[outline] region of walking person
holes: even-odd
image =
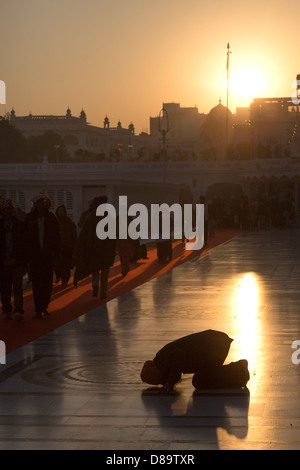
[[[79,220],[78,225],[77,223],[79,229],[83,229],[82,228],[87,217],[90,215],[94,208],[93,205],[93,199],[90,199],[88,202],[88,209],[84,210],[81,215]]]
[[[11,303],[12,293],[14,297],[14,319],[21,320],[24,314],[23,305],[23,276],[26,271],[26,259],[24,253],[24,223],[15,216],[13,199],[2,199],[1,204],[2,217],[0,219],[0,289],[2,304],[2,309],[6,319],[10,319],[13,308]]]
[[[51,298],[53,279],[53,269],[54,263],[58,256],[60,251],[60,240],[59,225],[56,216],[50,211],[51,203],[50,199],[43,195],[39,195],[31,200],[33,204],[33,210],[25,217],[25,235],[26,249],[28,260],[35,306],[35,315],[33,318],[42,318],[42,315],[49,315],[48,308]]]
[[[160,238],[156,243],[158,261],[161,263],[166,263],[172,260],[173,253],[172,240],[170,239],[165,240],[165,239]]]
[[[74,282],[75,287],[79,281],[91,274],[92,280],[92,292],[93,297],[97,297],[100,289],[100,295],[101,299],[105,299],[107,295],[108,280],[110,268],[114,263],[116,252],[116,240],[108,238],[102,240],[97,237],[96,231],[97,223],[103,218],[96,215],[96,210],[98,206],[107,202],[107,196],[95,197],[93,203],[93,210],[86,220],[79,235],[76,250],[76,267],[74,275]]]
[[[135,244],[136,246],[135,240],[133,240],[129,237],[128,230],[128,226],[127,228],[127,238],[125,239],[121,239],[118,235],[117,245],[117,249],[119,256],[121,264],[121,273],[124,278],[128,273],[130,268],[130,261],[133,259],[135,251]],[[130,222],[132,217],[128,217],[128,225]],[[119,224],[117,219],[117,227],[119,227]]]
[[[169,227],[163,227],[163,220],[164,210],[160,213],[159,224],[159,229],[158,238],[156,244],[158,262],[162,263],[166,263],[171,261],[173,255],[172,238],[172,234],[174,230],[174,220],[170,217]]]
[[[71,274],[71,270],[74,265],[74,260],[73,255],[77,240],[77,235],[76,226],[72,219],[67,215],[67,211],[65,205],[59,205],[56,210],[56,216],[58,221],[60,234],[61,246],[60,253],[57,261],[54,268],[56,278],[55,282],[57,283],[61,281],[63,285],[67,285]]]

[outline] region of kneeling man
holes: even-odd
[[[181,378],[181,374],[194,374],[192,384],[198,389],[227,388],[236,388],[245,387],[249,379],[248,364],[246,360],[242,360],[225,366],[223,364],[228,354],[232,340],[228,335],[222,332],[211,330],[207,330],[202,332],[192,334],[178,339],[166,345],[158,352],[153,360],[145,362],[141,372],[141,378],[143,382],[153,385],[163,385],[161,392],[169,392],[173,390],[175,384],[179,382]]]

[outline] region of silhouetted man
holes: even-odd
[[[24,223],[15,216],[14,202],[10,199],[1,199],[1,207],[3,216],[0,219],[0,289],[3,313],[8,320],[11,316],[12,308],[12,291],[14,299],[14,315],[15,319],[19,320],[23,318],[23,276],[26,271],[26,260],[24,252],[25,247],[24,238]]]
[[[96,232],[96,228],[101,218],[95,214],[99,205],[107,203],[107,196],[100,196],[93,199],[92,205],[93,209],[86,219],[80,233],[75,251],[76,263],[76,269],[74,275],[74,282],[75,287],[79,281],[91,274],[92,281],[93,297],[97,297],[100,283],[100,297],[103,299],[107,298],[107,291],[110,268],[114,263],[116,252],[116,240],[108,238],[104,239],[99,239]]]
[[[48,315],[48,307],[51,297],[53,278],[53,265],[59,254],[60,250],[60,240],[59,225],[56,217],[53,213],[49,211],[51,204],[51,200],[42,194],[32,199],[33,209],[25,218],[25,231],[26,249],[32,283],[32,287],[36,313],[34,318],[41,318],[42,314]]]
[[[249,379],[248,365],[246,360],[239,361],[225,366],[223,364],[228,354],[232,339],[226,334],[222,332],[211,330],[205,331],[193,334],[183,337],[165,345],[162,349],[158,351],[153,361],[146,361],[141,372],[141,377],[142,381],[152,385],[163,385],[162,392],[172,391],[175,384],[179,382],[181,378],[181,374],[194,374],[192,383],[197,389],[244,387]]]

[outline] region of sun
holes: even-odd
[[[248,106],[251,100],[255,98],[262,97],[265,87],[266,83],[265,78],[261,70],[257,68],[253,67],[242,67],[232,71],[229,83],[229,90],[231,97],[236,103],[237,106]]]

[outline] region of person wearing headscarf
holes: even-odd
[[[104,300],[107,296],[107,291],[110,268],[114,263],[116,252],[116,240],[108,238],[102,240],[97,237],[96,229],[98,222],[103,218],[96,215],[96,210],[98,206],[107,202],[107,196],[101,196],[93,199],[92,205],[93,209],[91,213],[86,219],[78,238],[78,242],[76,246],[75,254],[76,258],[76,266],[74,276],[74,284],[76,287],[78,282],[91,274],[92,280],[92,285],[93,297],[97,297],[100,286],[100,297]]]
[[[228,354],[232,340],[226,333],[213,330],[207,330],[202,332],[191,334],[169,343],[159,350],[153,360],[149,360],[144,363],[141,373],[141,378],[143,382],[153,385],[163,385],[161,392],[169,392],[173,390],[176,383],[180,381],[182,374],[194,374],[192,382],[195,388],[233,388],[244,387],[249,379],[248,364],[246,360],[242,360],[225,366],[223,364]]]
[[[67,285],[71,274],[71,270],[74,265],[73,254],[75,247],[77,239],[77,235],[76,226],[72,219],[67,215],[67,211],[65,205],[61,205],[57,207],[57,208],[55,213],[58,221],[60,233],[61,245],[60,254],[54,268],[57,284],[61,279],[62,285]]]
[[[26,271],[26,260],[24,252],[25,247],[24,236],[24,224],[15,216],[13,199],[7,199],[3,198],[1,201],[1,208],[2,216],[0,219],[0,289],[2,304],[2,309],[6,319],[10,319],[13,310],[12,303],[12,291],[14,298],[14,318],[18,320],[22,319],[24,314],[23,305],[23,277]]]
[[[53,271],[54,263],[58,256],[60,251],[60,238],[59,225],[56,216],[49,210],[51,206],[51,202],[49,198],[43,195],[39,195],[32,198],[33,207],[31,211],[25,218],[25,231],[26,253],[29,265],[36,314],[33,318],[41,318],[43,314],[48,315],[48,307],[51,297],[53,278]]]

